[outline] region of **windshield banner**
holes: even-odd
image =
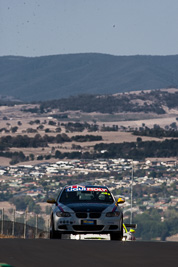
[[[107,192],[107,189],[106,188],[92,187],[87,187],[79,185],[74,185],[76,186],[70,186],[66,188],[67,193],[68,192],[79,191],[87,191],[102,192]]]

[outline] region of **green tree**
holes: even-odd
[[[35,203],[33,199],[31,198],[33,197],[27,196],[21,196],[17,197],[14,197],[10,199],[10,202],[16,206],[16,210],[26,210],[28,206],[28,211],[33,211],[33,209],[35,205]]]
[[[34,154],[30,153],[32,154],[29,154],[30,161],[31,159],[33,161],[35,158]]]
[[[18,128],[19,127],[15,126],[11,128],[12,133],[13,133],[17,132]]]
[[[41,212],[41,208],[39,204],[36,204],[33,209],[33,210],[36,214],[40,214]]]
[[[42,229],[42,231],[45,227],[45,221],[41,216],[39,217],[38,218],[38,229]],[[31,226],[36,227],[36,216],[32,217],[28,220],[27,219],[27,224]]]

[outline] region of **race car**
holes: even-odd
[[[137,227],[137,225],[135,224],[124,224],[123,222],[123,241],[135,241],[136,239],[134,234],[135,232],[135,230],[133,229],[132,228],[138,228]],[[128,229],[129,228],[130,228],[130,230]],[[130,227],[132,227],[131,229]]]
[[[50,239],[61,239],[62,234],[71,234],[75,235],[82,234],[110,234],[110,240],[117,240],[121,241],[123,237],[123,215],[122,211],[118,205],[125,202],[124,198],[120,197],[116,201],[112,194],[107,187],[103,186],[84,185],[71,185],[69,186],[65,186],[58,196],[56,200],[52,199],[47,200],[47,203],[53,204],[52,211],[50,219]]]

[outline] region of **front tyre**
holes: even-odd
[[[110,233],[110,240],[113,240],[122,241],[123,237],[123,227],[121,227],[121,231],[119,232],[114,232]],[[123,225],[123,220],[122,218],[121,225]]]
[[[57,231],[54,230],[54,224],[52,219],[51,223],[52,227],[50,231],[50,239],[61,239],[62,235]]]
[[[123,236],[122,232],[118,232],[120,233],[110,233],[110,240],[113,240],[122,241]]]

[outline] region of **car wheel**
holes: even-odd
[[[50,239],[61,239],[62,235],[57,231],[54,230],[54,224],[52,219],[51,226],[52,224],[52,229],[50,231]]]
[[[123,235],[122,236],[121,232],[117,233],[111,233],[110,236],[110,240],[113,240],[122,241]]]
[[[110,233],[110,240],[113,240],[122,241],[123,237],[123,226],[122,229],[120,232],[114,232]],[[122,220],[122,224],[120,225],[123,225],[123,218]]]

